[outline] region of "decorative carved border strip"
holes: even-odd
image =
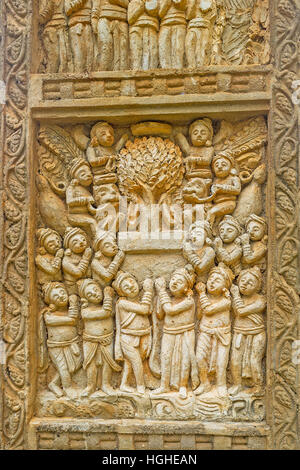
[[[29,446],[34,449],[62,449],[66,450],[83,449],[102,450],[106,449],[131,450],[148,449],[181,450],[214,450],[221,449],[242,450],[263,449],[267,448],[268,430],[263,424],[250,425],[242,423],[230,424],[225,427],[220,423],[184,422],[184,434],[182,434],[183,422],[170,422],[163,421],[159,422],[149,421],[145,422],[136,420],[134,425],[130,420],[123,420],[121,425],[118,420],[86,420],[80,425],[77,420],[65,422],[61,420],[36,419],[30,422],[29,437]]]
[[[27,340],[28,320],[27,224],[27,217],[29,204],[27,174],[26,129],[28,125],[27,104],[27,93],[29,80],[31,7],[31,0],[7,0],[1,2],[2,23],[3,27],[2,36],[3,46],[2,78],[6,86],[6,104],[2,113],[1,146],[2,179],[1,206],[5,209],[1,219],[1,331],[7,349],[2,355],[2,394],[3,398],[2,415],[2,447],[6,449],[19,449],[24,447],[24,435],[26,419],[26,408],[28,400],[27,387],[28,344]]]
[[[240,70],[228,70],[224,67],[213,67],[209,70],[197,73],[187,72],[162,71],[150,72],[104,72],[92,73],[88,77],[80,75],[71,77],[67,75],[57,74],[45,76],[36,74],[35,79],[40,81],[42,89],[38,94],[43,100],[80,99],[127,96],[135,96],[140,97],[160,95],[174,96],[185,94],[212,94],[217,92],[240,93],[247,93],[255,91],[261,92],[269,89],[270,77],[270,67],[245,67]]]
[[[275,60],[275,78],[273,88],[271,122],[271,137],[270,180],[275,182],[270,195],[271,220],[275,223],[271,237],[270,245],[271,261],[273,267],[269,281],[269,383],[271,394],[268,422],[272,431],[272,447],[278,449],[299,449],[299,428],[297,407],[299,403],[299,388],[297,396],[298,371],[292,360],[292,344],[298,337],[299,297],[299,233],[298,229],[299,145],[298,108],[292,101],[292,81],[296,80],[299,64],[300,0],[277,0],[273,8],[273,41]]]

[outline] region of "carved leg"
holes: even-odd
[[[63,390],[60,387],[60,376],[58,372],[56,371],[54,376],[51,382],[50,382],[48,386],[49,390],[53,392],[57,397],[62,397],[64,394]]]
[[[171,41],[172,45],[171,48],[171,52],[172,68],[181,69],[183,68],[184,52],[185,40],[186,30],[186,26],[184,25],[177,25],[171,27],[172,29],[172,37]]]
[[[199,67],[204,66],[202,65],[207,65],[208,62],[207,57],[207,51],[209,44],[209,36],[210,38],[209,29],[207,28],[199,28],[196,34],[197,38],[196,45],[196,66]]]
[[[58,37],[57,33],[55,29],[50,28],[45,31],[43,38],[43,42],[46,54],[46,73],[57,73],[59,70],[59,50]]]
[[[128,385],[128,382],[131,371],[132,370],[131,365],[129,361],[125,359],[124,362],[124,364],[122,376],[120,388],[121,391],[132,393],[134,392],[134,389]]]
[[[232,376],[233,382],[233,386],[229,390],[229,395],[235,395],[242,390],[242,361],[244,346],[244,337],[242,337],[241,344],[236,348],[236,342],[239,335],[235,333],[233,337],[230,364],[230,368]]]
[[[103,392],[109,395],[115,391],[111,385],[112,370],[110,366],[105,362],[102,369],[102,384],[101,388]]]
[[[58,30],[59,43],[59,67],[58,72],[68,72],[68,65],[69,60],[68,47],[68,37],[65,28],[62,28]]]
[[[74,67],[74,72],[77,73],[83,72],[85,68],[85,58],[83,52],[83,44],[82,46],[83,38],[83,33],[84,25],[79,23],[69,28],[70,40],[73,59]]]
[[[166,393],[170,391],[171,363],[172,355],[174,345],[175,337],[174,335],[163,334],[162,338],[161,351],[161,383],[160,387],[151,393],[156,394]]]
[[[118,21],[118,28],[119,32],[118,36],[119,60],[117,65],[116,63],[116,69],[114,65],[114,70],[124,70],[128,69],[128,51],[129,41],[128,34],[129,36],[128,30],[128,26],[127,22],[123,21]]]
[[[130,36],[129,34],[130,42],[130,53],[131,69],[134,70],[141,70],[142,68],[143,51],[142,40],[142,29],[144,28],[136,27],[132,27],[134,28],[130,28]]]
[[[185,43],[185,49],[188,67],[191,68],[195,68],[196,66],[196,56],[195,52],[196,48],[196,35],[194,30],[192,29],[188,29],[186,36]]]
[[[197,396],[207,392],[211,389],[211,385],[208,379],[208,371],[209,369],[208,364],[208,360],[209,354],[211,349],[212,337],[206,333],[200,332],[197,345],[196,356],[198,367],[200,379],[200,385],[194,392]]]
[[[170,50],[171,52],[171,27],[169,26],[162,26],[160,29],[159,33],[159,37],[158,41],[159,45],[159,59],[161,68],[165,69],[169,69],[172,68]]]
[[[150,69],[154,69],[158,68],[158,35],[157,31],[153,28],[144,28],[148,30],[148,45],[149,57],[148,68]]]
[[[210,223],[210,224],[212,228],[216,218],[217,217],[222,216],[233,213],[236,206],[236,202],[234,201],[229,201],[225,202],[216,204],[210,209],[209,210],[207,214],[207,219]]]
[[[82,397],[86,397],[92,394],[96,390],[97,378],[97,374],[98,372],[96,364],[94,359],[93,359],[86,369],[87,377],[87,385],[85,389],[83,391],[81,395]]]
[[[93,36],[92,29],[90,24],[85,24],[84,26],[81,43],[81,47],[82,51],[81,52],[82,56],[84,59],[84,70],[91,71],[93,70],[94,57]]]
[[[111,31],[111,23],[107,18],[102,18],[99,20],[98,27],[99,53],[100,53],[100,70],[112,70],[112,64],[114,52],[113,47],[113,39]]]
[[[253,394],[261,394],[262,390],[263,381],[262,362],[263,357],[264,357],[266,341],[266,336],[265,332],[261,332],[263,333],[258,334],[253,337],[250,360],[251,364],[252,377],[254,386],[246,392]]]
[[[227,394],[226,374],[228,362],[230,349],[230,346],[223,346],[219,341],[218,345],[216,374],[216,378],[218,393],[219,396],[222,397],[226,396]]]

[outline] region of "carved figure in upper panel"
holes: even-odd
[[[217,9],[215,0],[187,0],[187,9],[186,16],[188,20],[187,35],[186,33],[185,45],[187,64],[189,68],[197,68],[210,63],[209,49],[211,45],[210,41],[214,24],[217,14]]]
[[[92,0],[65,0],[65,11],[68,18],[69,33],[69,37],[73,60],[73,72],[84,72],[92,70],[94,67],[94,50],[92,29],[91,22],[91,14]]]
[[[131,69],[136,70],[146,70],[158,68],[158,43],[159,21],[158,13],[159,9],[159,0],[130,0],[128,8],[128,21],[129,27],[130,49]]]
[[[39,11],[39,22],[41,26],[44,55],[41,66],[47,73],[66,72],[82,73],[88,71],[154,70],[158,68],[172,70],[200,70],[203,66],[216,65],[268,64],[270,57],[269,0],[52,0],[46,1],[40,0]]]
[[[128,0],[92,0],[93,4],[92,13],[92,22],[94,34],[96,35],[99,54],[97,65],[101,70],[124,70],[128,68],[128,29],[127,16]]]
[[[68,64],[70,60],[69,41],[67,25],[67,20],[64,8],[65,0],[40,0],[39,9],[39,21],[41,25],[44,25],[42,38],[45,55],[45,67],[47,73],[66,72],[68,71]]]

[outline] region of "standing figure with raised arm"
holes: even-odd
[[[260,292],[262,280],[262,275],[259,267],[255,266],[241,272],[238,281],[238,286],[233,285],[231,289],[235,317],[233,329],[234,331],[230,364],[233,382],[233,386],[229,390],[230,394],[234,395],[244,390],[249,394],[258,395],[262,394],[263,377],[262,366],[262,362],[265,351],[266,341],[266,335],[263,315],[266,307],[266,299]],[[245,379],[252,382],[252,387],[245,388],[243,382]]]
[[[36,265],[38,269],[37,274],[38,282],[41,284],[52,281],[62,281],[62,272],[61,268],[64,251],[62,247],[62,241],[60,235],[55,231],[49,228],[40,228],[37,232],[37,237],[40,245],[38,254],[35,259]]]
[[[120,297],[119,298],[116,305],[116,331],[115,354],[116,360],[124,361],[124,365],[120,388],[121,391],[132,393],[134,390],[128,383],[132,370],[135,378],[137,394],[145,394],[145,387],[143,363],[150,355],[152,341],[151,336],[151,328],[149,318],[152,310],[153,288],[153,283],[151,279],[146,279],[143,284],[144,293],[142,299],[139,301],[139,286],[135,278],[130,273],[119,271],[118,275],[113,283],[114,288]]]
[[[183,245],[183,255],[193,267],[197,275],[197,282],[206,282],[209,272],[214,265],[215,256],[215,252],[212,246],[212,234],[209,222],[205,221],[198,221],[190,226],[187,238]]]
[[[83,338],[83,357],[84,355],[83,367],[87,373],[87,385],[81,396],[88,396],[96,391],[97,383],[97,379],[101,379],[100,384],[101,389],[104,393],[109,394],[114,391],[111,384],[112,371],[121,372],[121,367],[113,360],[113,336],[114,330],[112,305],[114,290],[110,287],[104,288],[104,301],[102,291],[97,282],[92,279],[83,279],[78,282],[78,291],[82,302],[81,315],[84,323]]]
[[[77,324],[79,317],[78,297],[75,295],[68,296],[66,289],[63,283],[55,282],[50,282],[43,285],[44,299],[45,303],[50,305],[42,311],[47,331],[47,347],[50,358],[56,370],[55,374],[48,386],[51,391],[58,397],[60,397],[66,394],[72,398],[77,394],[72,386],[72,375],[81,368],[82,358],[79,346],[79,339],[77,331]]]
[[[195,352],[195,303],[192,290],[195,279],[195,274],[191,265],[187,265],[184,267],[173,272],[169,285],[169,289],[173,297],[170,297],[166,290],[166,283],[164,278],[158,278],[155,283],[159,299],[160,307],[157,315],[160,320],[164,319],[163,332],[161,350],[161,386],[152,393],[157,394],[169,392],[171,387],[179,391],[181,398],[186,398],[189,379],[191,376],[192,388],[196,388],[199,382]]]
[[[196,289],[198,293],[198,318],[200,319],[199,334],[197,345],[196,354],[201,383],[195,393],[200,395],[211,390],[212,386],[209,380],[209,373],[214,372],[216,376],[216,395],[221,398],[227,396],[226,372],[228,363],[231,340],[231,325],[230,314],[231,306],[230,289],[234,276],[230,269],[221,263],[211,270],[206,286],[201,282],[196,285]]]
[[[65,250],[62,265],[65,283],[69,294],[77,294],[77,281],[88,276],[90,271],[89,266],[92,254],[92,250],[88,245],[88,241],[85,233],[81,229],[74,227],[67,227],[64,237],[64,244]]]
[[[95,254],[91,264],[92,276],[99,284],[102,287],[109,286],[115,277],[125,257],[125,253],[118,248],[115,232],[103,232],[97,236],[94,242],[94,246]]]

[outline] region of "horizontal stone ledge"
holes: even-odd
[[[271,95],[266,92],[257,92],[253,93],[242,93],[235,95],[228,93],[216,93],[212,95],[193,95],[144,97],[122,97],[111,99],[106,98],[78,100],[66,100],[46,102],[31,100],[31,115],[35,120],[59,123],[95,121],[105,119],[114,124],[129,124],[136,123],[142,120],[163,120],[172,123],[182,123],[184,114],[184,120],[196,118],[200,115],[205,115],[213,119],[228,119],[239,120],[261,114],[267,114],[270,108]]]
[[[206,422],[202,421],[161,421],[130,419],[119,419],[105,420],[101,419],[49,418],[33,418],[30,422],[31,432],[80,432],[85,433],[96,432],[124,434],[192,434],[198,435],[203,434],[229,436],[267,436],[269,432],[269,428],[264,422],[260,423],[244,423],[240,422],[230,423]]]

